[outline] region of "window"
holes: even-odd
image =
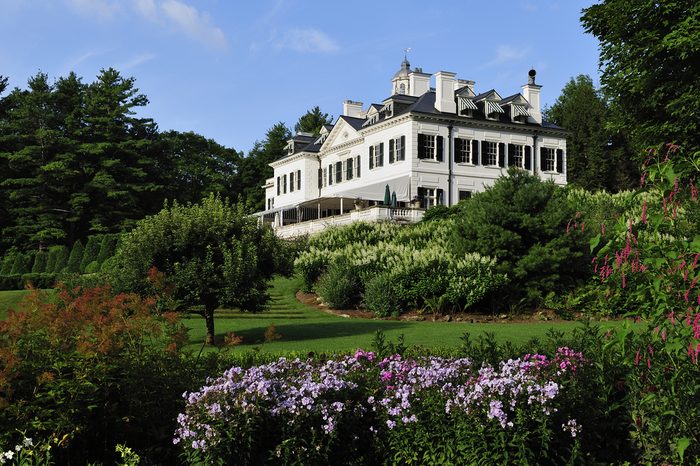
[[[401,83],[399,87],[399,94],[405,94],[406,92],[406,88],[404,83]]]
[[[287,194],[287,175],[283,175],[283,193]]]
[[[443,160],[443,137],[438,135],[432,135],[418,134],[418,159],[430,159],[442,162]]]
[[[418,187],[418,196],[422,201],[422,206],[427,209],[428,208],[443,204],[443,190],[434,188],[428,188]]]
[[[514,166],[520,168],[524,168],[524,146],[522,145],[509,144],[509,166]]]
[[[353,162],[354,162],[353,158],[348,158],[345,162],[345,174],[346,180],[352,180],[354,172],[353,171]]]
[[[471,158],[472,150],[472,141],[467,139],[455,138],[455,162],[460,163],[473,164],[472,157]]]
[[[326,187],[327,185],[327,179],[328,181],[327,172],[327,168],[323,168],[323,176],[322,174],[323,182],[323,187]]]
[[[491,166],[498,166],[498,144],[495,142],[486,141],[486,149],[484,155],[483,153],[484,159],[484,165]]]
[[[289,175],[290,188],[290,192],[294,192],[295,188],[295,180],[294,176],[295,176],[294,172],[291,172]]]
[[[360,163],[361,163],[361,159],[359,155],[355,157],[355,176],[356,178],[360,178],[361,174]]]
[[[279,196],[281,193],[281,178],[279,175],[277,178],[277,195]]]
[[[330,187],[333,183],[333,179],[334,169],[332,164],[331,163],[328,167],[328,184]]]
[[[371,169],[381,167],[383,166],[383,159],[384,161],[383,155],[384,143],[379,143],[369,147],[369,168]]]
[[[297,190],[301,190],[301,170],[297,170]]]
[[[459,190],[458,195],[458,200],[461,201],[466,199],[470,199],[472,196],[472,192],[468,190]]]
[[[337,183],[341,183],[342,181],[342,172],[343,174],[342,166],[342,162],[338,161],[340,162],[336,162],[335,167],[335,182]]]
[[[390,140],[389,143],[389,163],[393,163],[396,161],[401,161],[405,160],[405,136],[401,136]]]
[[[546,172],[552,172],[556,171],[556,165],[557,165],[555,149],[551,148],[542,148],[542,170]]]

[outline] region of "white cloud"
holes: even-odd
[[[127,70],[138,66],[142,64],[152,60],[156,58],[156,54],[145,53],[140,55],[136,56],[127,62],[119,65],[116,69],[123,70]]]
[[[529,55],[530,49],[529,47],[517,47],[505,44],[497,46],[495,56],[488,62],[481,67],[484,68],[495,66],[505,63],[521,60],[525,58]]]
[[[194,39],[207,44],[219,47],[225,47],[227,42],[223,31],[212,23],[210,15],[205,12],[201,12],[195,8],[179,0],[132,0],[133,8],[139,15],[148,20],[177,29]]]
[[[280,37],[273,40],[273,46],[278,49],[286,49],[301,53],[333,53],[341,49],[334,40],[324,33],[316,29],[312,28],[301,29],[296,28],[287,31]]]
[[[69,0],[68,3],[74,10],[81,14],[88,16],[97,16],[103,18],[110,18],[112,17],[121,10],[121,5],[117,2],[106,0]]]

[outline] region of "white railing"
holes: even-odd
[[[360,210],[355,210],[345,214],[306,221],[275,227],[275,231],[279,237],[286,238],[290,238],[307,234],[310,235],[322,231],[328,227],[344,225],[360,221],[369,222],[388,221],[390,220],[400,222],[412,223],[417,222],[423,217],[424,209],[402,208],[394,208],[379,206],[374,206]]]

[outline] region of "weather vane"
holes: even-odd
[[[404,53],[404,58],[407,59],[407,55],[410,51],[411,53],[412,48],[410,47],[408,47],[404,49],[405,55]]]

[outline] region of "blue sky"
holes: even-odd
[[[594,1],[569,0],[413,1],[355,1],[349,2],[286,0],[0,0],[0,75],[9,76],[11,86],[24,87],[28,78],[40,70],[54,78],[66,75],[71,69],[90,83],[101,68],[112,67],[136,79],[137,86],[151,101],[140,114],[154,118],[161,129],[192,130],[220,143],[246,152],[279,120],[292,127],[301,114],[316,105],[337,118],[346,99],[378,103],[390,94],[390,79],[399,68],[405,48],[410,47],[409,61],[426,72],[455,71],[458,78],[475,80],[477,93],[495,88],[503,97],[519,91],[531,66],[537,69],[543,104],[552,104],[569,78],[586,73],[598,83],[596,39],[584,33],[579,23],[580,11]]]

